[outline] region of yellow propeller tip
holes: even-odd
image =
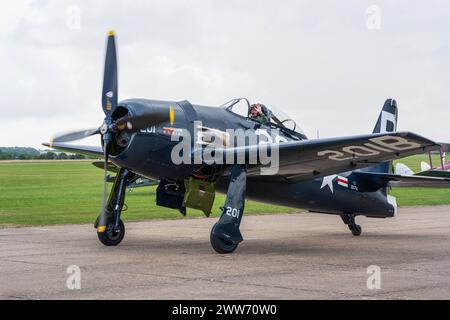
[[[108,36],[114,36],[115,34],[116,33],[112,30],[108,32]]]

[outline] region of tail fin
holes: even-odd
[[[396,101],[392,99],[387,99],[382,109],[375,127],[372,133],[377,133],[396,132],[397,128],[398,110]]]
[[[395,169],[395,174],[400,175],[406,176],[409,175],[414,175],[414,173],[409,167],[402,163],[397,163]]]
[[[385,102],[376,124],[373,133],[377,133],[396,132],[397,128],[398,110],[396,101],[393,99],[387,99]],[[393,173],[393,168],[392,161],[388,161],[380,164],[376,166],[371,167],[366,170],[370,172],[389,173]]]
[[[428,171],[428,170],[432,169],[431,166],[427,163],[423,161],[422,161],[420,166],[421,168],[421,172]]]

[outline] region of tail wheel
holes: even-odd
[[[235,244],[233,243],[222,239],[222,238],[218,237],[213,234],[214,226],[211,231],[210,237],[210,241],[213,248],[217,253],[222,254],[229,254],[233,252],[237,249],[239,243]]]
[[[125,235],[125,228],[124,224],[122,220],[119,221],[119,224],[117,230],[115,227],[115,219],[113,218],[108,218],[106,228],[104,232],[97,232],[98,237],[101,243],[102,243],[106,246],[116,246],[121,243]]]
[[[353,236],[360,236],[362,232],[362,229],[360,225],[354,224],[356,225],[349,226],[350,230],[351,231]]]

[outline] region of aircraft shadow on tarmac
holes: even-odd
[[[342,234],[334,232],[325,232],[320,235],[307,235],[297,236],[293,235],[289,238],[277,239],[270,238],[264,239],[254,239],[249,237],[246,242],[236,253],[249,254],[253,255],[258,254],[287,254],[302,255],[306,254],[311,255],[317,254],[318,255],[328,254],[335,255],[347,255],[349,251],[360,250],[371,251],[375,250],[381,254],[383,251],[390,252],[397,250],[408,250],[416,245],[413,243],[436,242],[449,241],[447,236],[439,234],[393,233],[389,233],[385,232],[381,233],[376,232],[372,233],[368,232],[363,236],[357,238],[351,237],[343,230]],[[162,252],[167,252],[169,255],[174,253],[189,254],[207,254],[212,252],[205,244],[209,239],[194,239],[187,237],[180,237],[168,239],[155,238],[151,237],[147,238],[143,237],[135,238],[131,234],[128,239],[119,246],[114,248],[109,248],[112,250],[124,251],[128,253],[135,251],[137,253],[145,254],[146,250],[150,254],[155,251]]]

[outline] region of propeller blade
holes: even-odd
[[[115,35],[113,31],[110,31],[108,35],[106,56],[105,61],[104,74],[102,96],[102,107],[104,112],[108,117],[111,113],[117,105],[118,101],[118,96],[117,61],[115,39]]]
[[[115,124],[116,128],[121,131],[137,132],[143,129],[151,127],[170,120],[170,114],[169,110],[159,110],[161,111],[135,116],[128,116],[128,115],[118,119]]]
[[[86,130],[82,130],[68,133],[57,136],[52,139],[53,142],[58,143],[69,142],[79,140],[100,133],[100,129],[88,129]]]

